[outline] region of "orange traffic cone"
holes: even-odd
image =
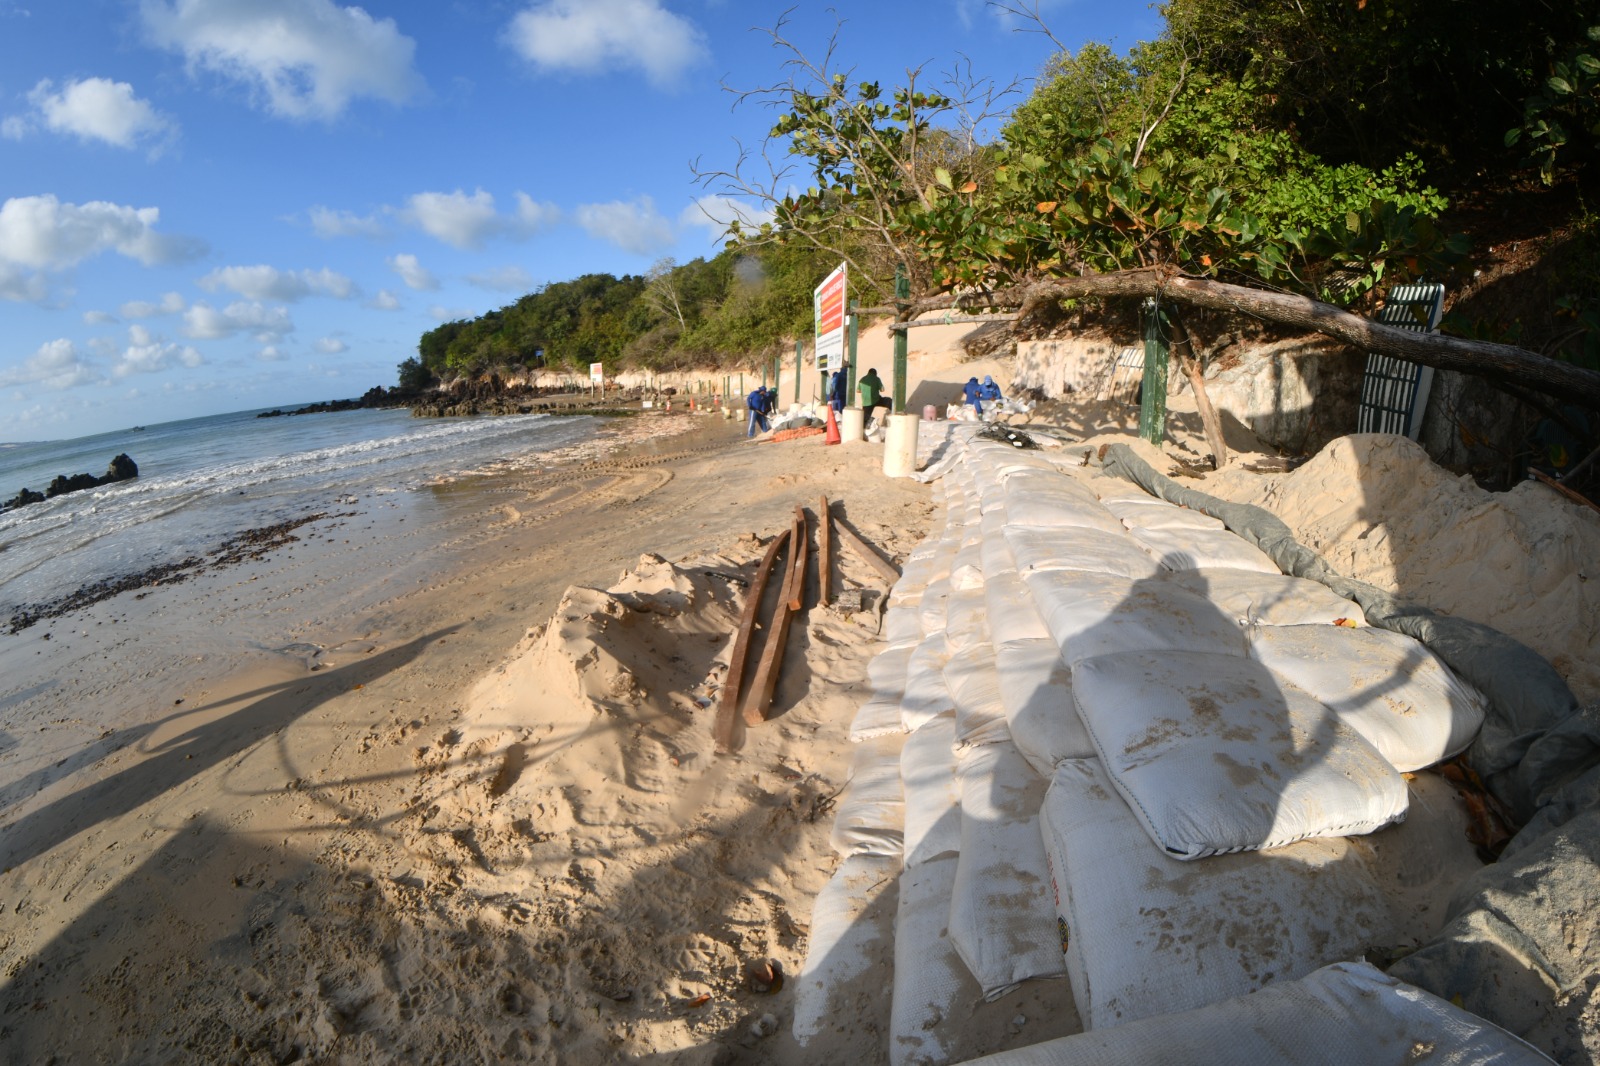
[[[842,436],[836,421],[833,407],[830,403],[827,407],[825,445],[833,445],[842,443]]]

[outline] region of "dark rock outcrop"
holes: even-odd
[[[106,474],[100,477],[85,473],[73,475],[59,475],[52,480],[43,493],[25,487],[15,496],[0,506],[1,511],[36,503],[68,493],[138,477],[138,466],[126,453],[116,455],[109,465]]]

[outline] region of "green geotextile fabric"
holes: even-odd
[[[1287,524],[1260,507],[1227,502],[1181,485],[1155,471],[1126,445],[1110,445],[1104,457],[1104,472],[1131,481],[1161,499],[1210,515],[1268,555],[1285,574],[1316,581],[1361,606],[1370,624],[1417,638],[1487,698],[1489,707],[1484,726],[1468,752],[1469,762],[1520,824],[1529,821],[1552,793],[1600,762],[1600,722],[1580,712],[1575,696],[1547,660],[1531,649],[1491,627],[1404,603],[1375,586],[1345,577],[1333,570],[1321,556],[1297,542]]]

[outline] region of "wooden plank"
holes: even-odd
[[[796,589],[802,589],[806,557],[806,544],[804,511],[797,505],[793,528],[790,532],[791,551],[785,572],[785,580],[773,618],[769,626],[761,657],[743,704],[743,718],[747,726],[759,725],[766,720],[766,713],[774,695],[792,617],[797,609],[794,604],[799,595]]]
[[[715,723],[714,737],[718,750],[733,751],[738,747],[734,736],[739,706],[739,696],[745,672],[751,638],[768,581],[778,557],[792,535],[790,530],[784,530],[770,542],[747,592],[747,599],[733,646]]]
[[[841,540],[865,562],[872,566],[887,583],[891,587],[900,579],[900,572],[894,565],[885,559],[850,527],[848,523],[842,516],[837,520],[837,531]]]
[[[832,583],[833,547],[831,531],[832,525],[828,498],[824,494],[821,498],[818,519],[820,601],[822,605],[829,606],[832,602]]]
[[[805,581],[809,552],[809,530],[807,516],[802,506],[797,504],[795,508],[795,539],[796,549],[792,556],[794,576],[789,589],[789,610],[797,612],[803,608]]]

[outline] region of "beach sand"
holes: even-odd
[[[786,1032],[787,995],[749,991],[745,967],[773,958],[790,974],[800,966],[812,898],[838,862],[827,844],[831,798],[844,783],[848,722],[860,699],[878,617],[812,606],[792,632],[771,720],[736,755],[715,755],[710,738],[715,696],[747,580],[767,538],[826,492],[870,541],[901,556],[922,536],[931,511],[925,486],[883,479],[875,445],[825,448],[819,438],[751,446],[736,425],[712,416],[648,416],[624,421],[608,452],[465,479],[403,504],[384,498],[347,503],[286,550],[175,586],[125,595],[5,638],[0,861],[0,1056],[9,1062],[288,1061],[802,1061]],[[846,1018],[829,1046],[854,1057],[881,1046],[881,1035]],[[881,578],[846,556],[841,579],[882,591]]]

